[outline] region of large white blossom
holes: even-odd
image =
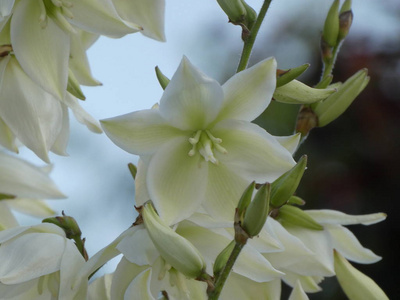
[[[276,83],[276,63],[274,59],[267,59],[250,68],[235,75],[222,86],[196,69],[185,57],[181,63],[166,89],[160,101],[159,107],[135,112],[102,121],[103,128],[112,141],[128,152],[139,155],[143,162],[138,175],[138,181],[147,186],[148,198],[137,199],[138,204],[151,199],[160,215],[170,225],[188,217],[202,206],[209,214],[225,220],[233,220],[234,210],[242,192],[252,180],[259,182],[272,181],[295,165],[291,153],[280,143],[293,139],[298,141],[297,137],[285,139],[277,139],[258,126],[250,122],[263,112],[270,102]]]

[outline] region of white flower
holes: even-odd
[[[272,181],[289,169],[295,164],[290,152],[280,144],[283,140],[278,140],[260,127],[250,122],[263,112],[268,105],[275,88],[276,76],[276,63],[274,59],[267,59],[250,68],[235,75],[221,87],[219,83],[203,74],[184,58],[161,98],[159,108],[149,109],[128,114],[102,121],[103,128],[112,141],[125,150],[141,156],[144,166],[139,170],[145,178],[143,182],[147,187],[147,191],[162,219],[171,225],[190,216],[202,205],[209,214],[225,220],[233,220],[234,210],[243,191],[252,180],[259,182]],[[149,199],[136,199],[138,205]]]
[[[55,213],[44,201],[38,199],[49,199],[66,198],[59,190],[54,183],[49,177],[49,172],[52,168],[39,168],[16,157],[4,153],[0,151],[0,193],[5,199],[0,201],[1,208],[0,221],[0,227],[10,228],[17,225],[16,221],[12,221],[13,217],[10,216],[9,209],[11,208],[29,214],[40,217],[46,217]]]
[[[84,263],[84,259],[73,242],[65,237],[64,231],[58,227],[52,224],[41,224],[36,226],[18,227],[0,231],[0,294],[2,299],[76,299],[85,299],[86,290],[85,279],[81,277],[82,283],[79,289],[73,289],[71,280],[76,279],[76,274]]]

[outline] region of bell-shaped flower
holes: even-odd
[[[84,263],[84,259],[73,242],[65,237],[64,231],[58,227],[52,224],[41,224],[35,226],[17,227],[4,230],[0,232],[0,294],[2,299],[85,299],[87,283],[84,279],[79,289],[72,289],[72,280],[76,280],[76,274]]]
[[[7,210],[14,209],[24,213],[40,217],[46,217],[55,213],[42,199],[56,199],[65,197],[59,190],[49,176],[50,167],[43,168],[37,167],[16,157],[4,153],[0,151],[0,196],[3,214],[0,217],[0,227],[7,228],[17,226],[16,222],[12,222],[10,218],[5,215]]]
[[[141,156],[143,163],[139,171],[146,180],[141,180],[147,187],[148,199],[137,199],[137,204],[142,205],[141,201],[152,200],[162,219],[169,224],[173,224],[190,216],[202,205],[209,214],[225,220],[233,220],[234,210],[243,191],[251,181],[261,182],[272,181],[291,168],[295,163],[290,152],[282,144],[284,139],[278,140],[263,129],[251,122],[266,109],[274,92],[276,80],[276,63],[274,59],[267,59],[250,68],[235,75],[222,86],[196,69],[187,59],[183,58],[182,62],[165,90],[158,107],[131,113],[102,121],[103,128],[112,141],[124,150]]]
[[[22,69],[15,56],[10,54],[0,59],[0,117],[1,121],[0,130],[0,144],[11,150],[18,151],[14,142],[16,137],[43,160],[49,162],[48,152],[51,151],[60,155],[66,155],[66,149],[69,136],[69,123],[68,108],[70,108],[79,122],[86,124],[89,129],[95,132],[101,132],[98,122],[89,115],[79,104],[76,98],[67,92],[64,98],[60,101],[37,85]]]

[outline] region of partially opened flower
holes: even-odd
[[[272,181],[291,168],[295,163],[290,152],[282,144],[284,140],[278,140],[260,127],[250,122],[263,112],[270,102],[275,87],[276,63],[274,59],[267,59],[250,68],[235,75],[222,86],[197,69],[184,57],[179,67],[166,89],[157,108],[135,112],[102,121],[103,128],[112,141],[128,152],[139,155],[144,162],[140,171],[145,178],[146,189],[161,217],[170,225],[191,216],[202,205],[209,214],[225,220],[232,220],[235,208],[242,192],[251,181],[263,182]],[[141,204],[149,199],[136,199]]]
[[[0,227],[6,228],[17,225],[10,222],[10,217],[6,217],[4,210],[14,209],[24,213],[40,217],[46,217],[55,213],[42,199],[54,199],[66,197],[59,190],[49,176],[49,172],[52,168],[39,168],[16,157],[4,153],[0,151],[0,196],[2,208],[4,215],[0,215]]]

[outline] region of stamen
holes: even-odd
[[[44,28],[47,26],[47,17],[46,8],[43,2],[44,1],[39,1],[39,10],[40,8],[39,22],[41,27]]]
[[[205,130],[205,131],[207,135],[213,142],[218,144],[222,142],[223,141],[219,138],[215,138],[211,133],[209,130]]]
[[[65,16],[70,19],[73,19],[74,17],[72,13],[68,8],[64,7],[62,7],[62,11]]]
[[[64,7],[71,8],[73,7],[73,3],[72,3],[68,1],[62,1]]]
[[[196,154],[197,150],[207,163],[209,161],[217,165],[220,163],[215,156],[214,153],[215,150],[223,154],[227,153],[226,149],[220,145],[222,143],[222,139],[214,137],[209,130],[198,130],[193,137],[189,138],[188,140],[192,147],[188,154],[189,156],[193,156]]]
[[[218,144],[214,144],[214,146],[217,150],[223,154],[227,154],[228,152],[225,148]]]
[[[202,131],[200,130],[198,130],[193,138],[189,138],[189,143],[193,145],[197,144],[199,141]]]
[[[51,0],[52,3],[57,7],[61,7],[63,5],[62,1],[58,0]]]
[[[76,33],[76,31],[72,26],[65,18],[64,16],[59,9],[56,9],[54,14],[55,18],[59,21],[61,26],[67,31],[72,33]]]

